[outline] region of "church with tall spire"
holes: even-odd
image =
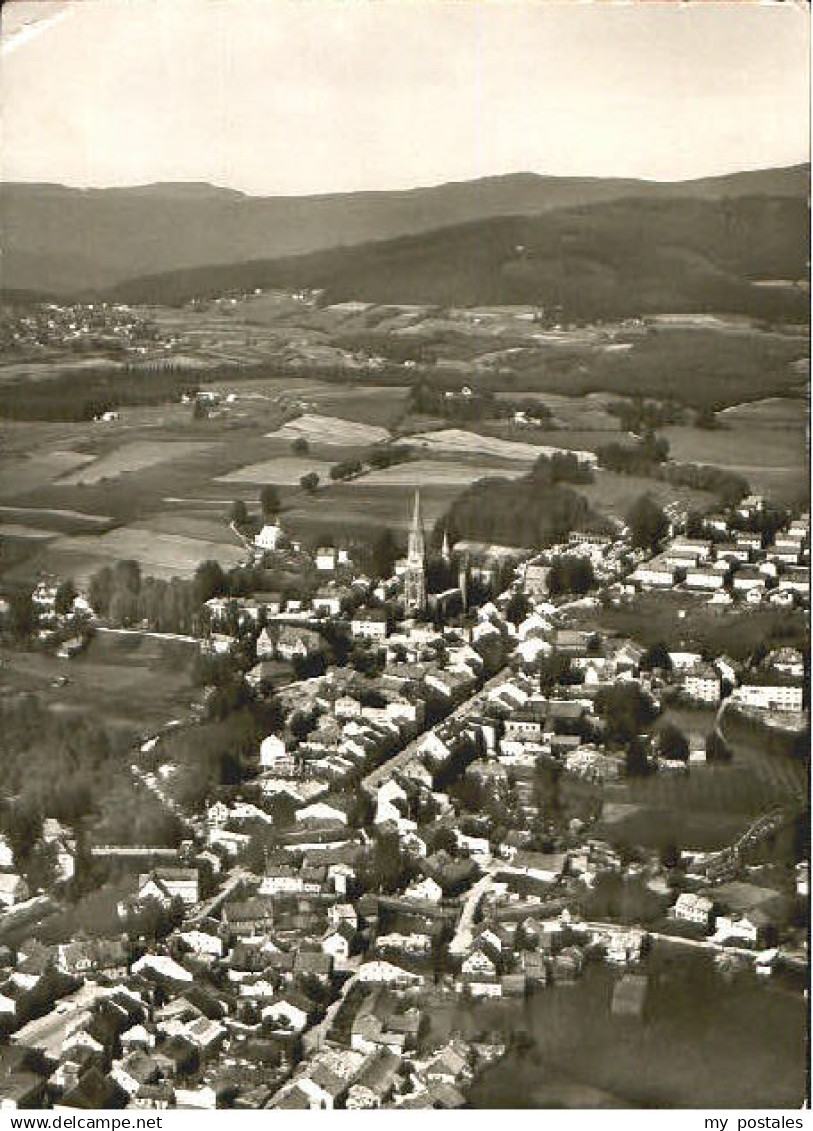
[[[420,493],[417,489],[414,497],[413,514],[409,532],[405,576],[404,602],[407,613],[421,613],[425,611],[427,602],[426,561],[425,539],[420,508]]]

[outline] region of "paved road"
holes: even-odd
[[[197,905],[195,909],[186,917],[186,923],[195,924],[199,923],[216,912],[235,890],[245,881],[251,879],[256,879],[251,872],[241,866],[237,866],[230,873],[227,882],[219,889],[217,893],[207,900]]]
[[[471,945],[473,937],[474,917],[479,903],[493,884],[494,877],[500,866],[498,862],[493,862],[487,866],[485,874],[475,883],[466,896],[456,930],[448,948],[450,954],[461,954],[466,952]]]
[[[440,722],[436,726],[422,732],[402,749],[363,778],[360,785],[368,792],[373,792],[382,784],[391,778],[393,772],[410,761],[416,754],[420,745],[427,735],[439,727],[444,726],[450,721],[469,713],[480,698],[484,698],[490,689],[505,680],[509,668],[505,666],[478,690],[465,700]]]
[[[140,628],[121,628],[106,626],[93,622],[95,632],[116,635],[142,637],[147,637],[162,640],[171,640],[200,645],[200,638],[191,635],[172,633],[166,633]]]
[[[303,1034],[303,1047],[306,1052],[315,1051],[322,1048],[338,1011],[347,995],[358,979],[358,974],[354,973],[341,987],[338,997],[328,1007],[323,1019]]]

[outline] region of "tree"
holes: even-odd
[[[595,583],[595,578],[592,564],[588,558],[566,556],[553,559],[547,579],[548,590],[551,596],[556,596],[567,593],[582,595],[588,592]]]
[[[55,612],[59,615],[66,615],[72,611],[74,599],[77,597],[77,591],[73,581],[70,577],[60,582],[57,588],[55,599]]]
[[[220,564],[214,560],[206,560],[197,567],[194,577],[195,601],[199,606],[215,596],[222,596],[227,590],[227,578]]]
[[[644,494],[637,499],[628,512],[627,519],[630,529],[633,546],[652,551],[656,550],[661,541],[668,533],[669,525],[665,513],[650,495]]]
[[[116,563],[113,570],[114,582],[117,587],[131,594],[136,595],[141,591],[141,568],[139,563],[132,559],[123,559]]]
[[[394,565],[398,552],[397,546],[393,532],[389,527],[385,527],[378,536],[372,547],[372,566],[374,575],[379,578],[388,578],[392,576]]]
[[[274,516],[279,512],[281,504],[278,489],[274,486],[269,484],[264,486],[261,490],[260,495],[260,503],[263,516],[266,519]]]
[[[658,669],[665,671],[671,671],[672,665],[667,645],[663,641],[659,641],[652,644],[646,651],[642,657],[640,663],[641,670],[646,671],[651,671]]]
[[[596,696],[596,707],[604,719],[607,741],[623,744],[630,743],[656,716],[656,710],[652,701],[636,683],[618,684],[608,688],[602,688]]]
[[[18,591],[11,594],[9,601],[9,622],[11,631],[14,637],[21,641],[28,640],[33,633],[37,622],[37,615],[31,594],[24,591]]]
[[[237,499],[232,503],[229,516],[231,521],[235,526],[240,527],[244,526],[248,520],[248,511],[244,500]]]
[[[695,416],[695,427],[708,430],[714,430],[719,428],[720,424],[715,411],[709,406],[705,406],[698,409]]]
[[[314,727],[316,722],[315,714],[312,712],[306,712],[302,710],[297,710],[292,715],[289,721],[289,728],[293,737],[301,742],[311,731]]]
[[[397,889],[408,876],[408,865],[402,854],[397,832],[381,832],[377,837],[369,865],[368,886],[377,891],[391,892]]]
[[[42,817],[36,810],[19,803],[8,807],[2,816],[0,824],[13,854],[15,864],[18,868],[23,867],[42,834]]]
[[[677,726],[671,723],[666,723],[658,733],[658,747],[660,755],[665,758],[671,760],[688,761],[689,753],[689,745],[685,735]]]
[[[506,606],[505,613],[506,618],[517,627],[525,618],[528,614],[530,607],[530,603],[528,599],[522,591],[516,590],[511,596]]]
[[[299,482],[302,489],[309,493],[314,493],[318,487],[320,480],[318,474],[314,472],[309,472],[301,477]]]
[[[705,523],[703,513],[693,510],[688,513],[686,524],[686,533],[687,537],[695,539],[703,538],[705,534]]]
[[[301,456],[307,454],[309,451],[309,444],[306,438],[300,436],[293,440],[291,447],[292,452],[296,455]]]
[[[626,754],[626,772],[629,777],[642,777],[647,775],[650,771],[650,766],[645,745],[641,740],[636,737],[629,744]]]
[[[730,761],[733,756],[732,748],[719,732],[718,730],[714,729],[708,733],[705,742],[706,756],[708,761]]]
[[[58,866],[56,845],[52,843],[45,843],[40,841],[34,847],[30,853],[25,865],[25,874],[31,889],[35,891],[52,888],[58,878]]]

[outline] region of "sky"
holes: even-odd
[[[625,176],[673,180],[808,161],[809,10],[806,4],[648,2],[636,4],[473,0],[5,0],[0,43],[0,181],[49,181],[84,187],[201,180],[263,196],[399,188],[522,171],[556,175]]]

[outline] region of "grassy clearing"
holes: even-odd
[[[163,641],[147,637],[98,634],[85,652],[71,661],[60,660],[47,653],[6,651],[2,655],[3,684],[7,687],[46,693],[49,706],[54,710],[96,720],[127,737],[134,739],[151,728],[163,725],[185,712],[194,692],[188,675],[196,646],[177,641]],[[62,675],[69,680],[63,687],[53,687],[51,683]]]
[[[805,401],[785,398],[770,398],[753,404],[737,406],[720,413],[722,428],[710,431],[678,426],[665,429],[663,433],[670,443],[670,456],[677,461],[712,464],[741,474],[749,481],[751,488],[780,503],[806,498],[809,494],[806,429],[807,409]]]
[[[709,958],[658,946],[643,968],[650,976],[645,1018],[640,1022],[613,1017],[610,1007],[618,974],[600,963],[589,966],[579,983],[534,995],[517,1022],[514,1004],[456,1005],[451,1025],[466,1032],[503,1025],[522,1027],[534,1039],[531,1050],[514,1052],[476,1081],[470,1096],[472,1107],[496,1108],[617,1107],[648,1108],[799,1108],[804,1100],[806,1081],[806,1010],[803,996],[780,985],[764,986],[753,975],[725,982],[715,971]]]
[[[716,654],[726,652],[735,659],[746,659],[763,640],[769,648],[787,644],[804,649],[809,646],[805,618],[791,611],[759,609],[714,610],[707,605],[707,598],[683,593],[646,593],[636,596],[630,605],[602,608],[583,615],[585,628],[599,627],[636,639],[646,646],[661,641],[668,641],[671,648],[689,650],[708,647]]]
[[[596,470],[594,483],[578,486],[577,490],[587,499],[591,509],[620,518],[624,518],[635,500],[644,494],[650,494],[661,505],[678,501],[690,509],[707,510],[714,507],[716,500],[712,494],[640,476],[630,476],[604,470]]]

